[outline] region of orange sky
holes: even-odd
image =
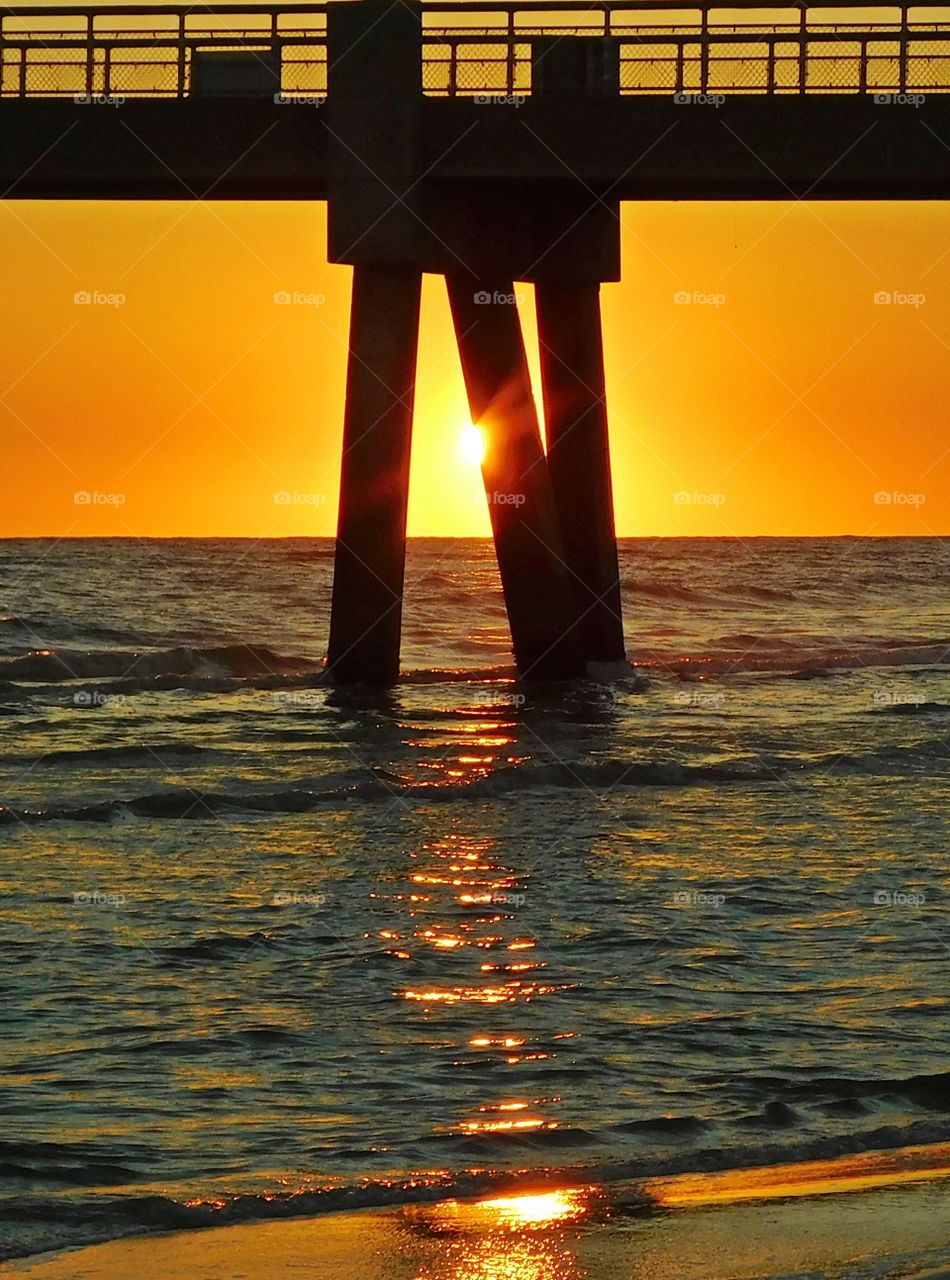
[[[4,264],[0,284],[7,320],[0,372],[4,475],[0,535],[320,535],[335,532],[350,269],[326,265],[324,205],[10,202],[0,209]],[[946,211],[940,204],[652,204],[624,205],[624,282],[604,287],[603,302],[618,532],[625,535],[702,534],[950,534],[950,256]],[[429,277],[425,285],[410,512],[411,534],[488,534],[478,469],[461,457],[458,437],[468,417],[442,283]],[[323,304],[274,304],[278,292],[326,296]],[[81,292],[125,296],[122,305],[74,303]],[[122,502],[75,503],[76,492],[121,496]],[[674,301],[683,292],[726,301]],[[879,291],[902,297],[886,306],[874,302]],[[275,504],[274,493],[298,495],[295,501]],[[536,338],[525,307],[529,343]]]

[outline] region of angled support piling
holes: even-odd
[[[584,673],[577,628],[577,600],[565,561],[542,443],[512,280],[480,280],[461,273],[447,275],[448,292],[472,420],[484,434],[485,448],[482,468],[517,669],[523,677],[537,680],[574,678]]]

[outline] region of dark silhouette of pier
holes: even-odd
[[[640,199],[946,199],[950,193],[950,6],[847,6],[827,0],[780,9],[751,2],[676,4],[644,0],[590,5],[337,0],[328,4],[270,5],[16,8],[0,16],[0,184],[5,198],[327,200],[330,260],[354,266],[340,504],[328,663],[338,682],[392,683],[398,676],[410,450],[422,273],[445,275],[471,413],[485,436],[484,478],[518,670],[527,679],[569,678],[625,663],[611,490],[599,293],[601,282],[620,279],[619,202]],[[542,441],[515,298],[515,280],[535,285],[546,445]]]

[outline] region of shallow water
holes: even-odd
[[[333,547],[328,541],[0,542],[0,855],[5,973],[3,1111],[11,1118],[0,1146],[7,1253],[179,1224],[475,1190],[513,1169],[585,1167],[609,1178],[758,1163],[950,1139],[947,802],[950,755],[950,541],[629,540],[621,547],[629,650],[649,682],[526,691],[514,683],[491,544],[434,540],[411,545],[402,683],[387,696],[332,691],[321,683]]]

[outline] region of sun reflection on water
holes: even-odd
[[[570,1227],[581,1224],[589,1211],[589,1201],[594,1188],[572,1188],[491,1198],[475,1203],[447,1202],[406,1211],[404,1223],[412,1232],[441,1239],[435,1269],[428,1265],[416,1274],[416,1280],[580,1280],[582,1274],[570,1242]]]
[[[420,1034],[430,1038],[436,1067],[493,1073],[482,1096],[446,1090],[444,1106],[436,1107],[430,1120],[432,1133],[456,1136],[480,1157],[489,1153],[492,1142],[505,1144],[523,1139],[535,1150],[543,1149],[544,1135],[561,1127],[560,1098],[535,1097],[513,1076],[557,1057],[556,1039],[570,1039],[576,1034],[566,1028],[555,1034],[548,1023],[542,1036],[526,1035],[523,1009],[577,986],[553,971],[542,941],[530,932],[531,872],[504,861],[497,840],[455,829],[410,851],[403,883],[389,897],[401,909],[402,925],[378,932],[386,955],[400,964],[400,976],[392,990],[412,1019],[432,1026]],[[398,891],[407,887],[425,890],[425,896]],[[485,1022],[470,1026],[481,1008]],[[490,1144],[484,1151],[471,1146],[474,1142]],[[434,1029],[442,1033],[431,1042]]]
[[[560,1189],[549,1192],[505,1197],[481,1202],[479,1207],[484,1211],[490,1211],[497,1214],[499,1225],[510,1227],[537,1226],[582,1217],[586,1208],[584,1193],[581,1189]]]

